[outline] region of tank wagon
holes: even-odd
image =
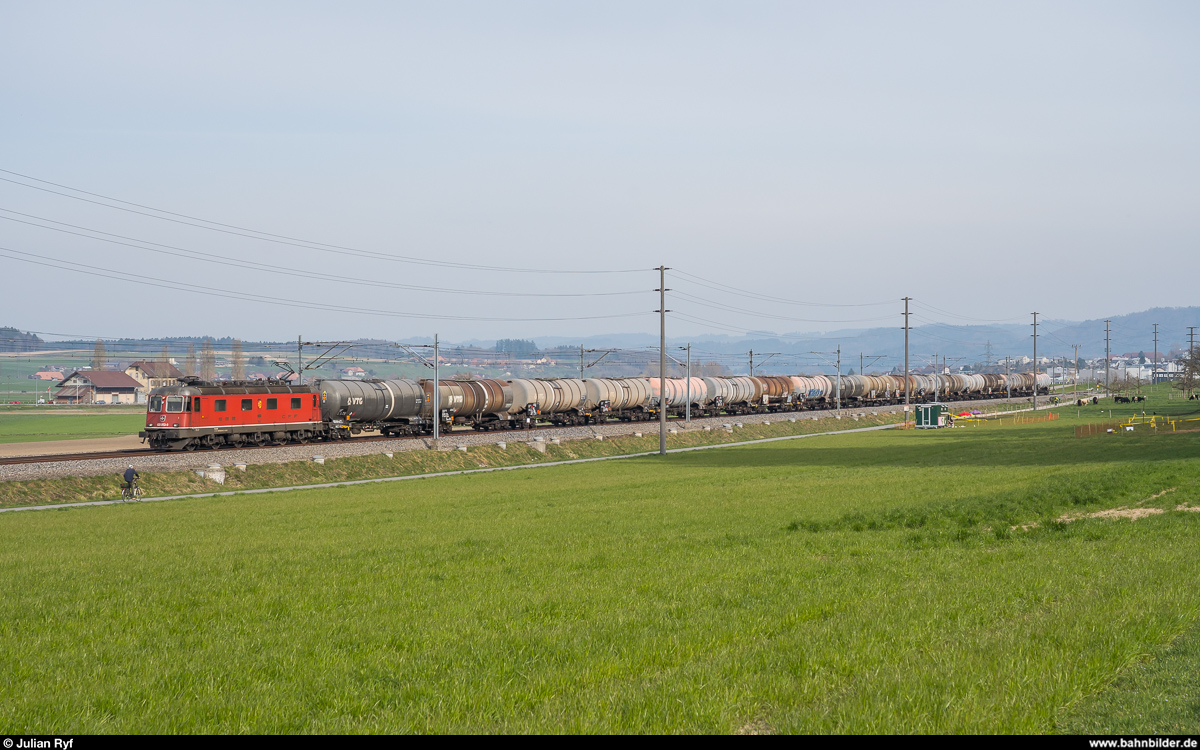
[[[672,416],[689,411],[695,416],[737,415],[833,408],[838,402],[849,407],[904,403],[906,378],[893,375],[852,375],[840,377],[812,376],[669,378],[661,386],[658,378],[587,378],[440,380],[422,379],[318,380],[304,386],[272,381],[205,382],[191,376],[180,379],[178,385],[155,388],[148,398],[145,430],[139,434],[154,448],[181,450],[341,439],[367,430],[390,436],[430,434],[435,422],[487,430],[529,429],[537,424],[577,425],[656,420],[663,408]],[[910,375],[907,381],[912,401],[961,400],[1048,392],[1050,377],[1044,374],[1021,373],[1009,375]],[[439,414],[434,414],[433,387],[438,389]]]

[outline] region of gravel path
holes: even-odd
[[[490,432],[458,431],[441,439],[436,447],[430,438],[359,442],[354,440],[243,450],[203,451],[137,458],[133,463],[140,472],[160,472],[202,469],[214,463],[229,467],[239,463],[252,464],[280,463],[309,460],[314,456],[333,458],[427,449],[454,450],[458,445],[473,446],[525,442],[560,440],[594,439],[598,433],[607,437],[638,433],[653,434],[658,430],[658,422],[616,423],[599,426],[568,427],[551,430]],[[668,422],[668,430],[718,429],[724,424],[758,424],[807,419],[853,422],[855,416],[876,413],[901,413],[902,406],[877,406],[843,410],[840,417],[833,411],[794,412],[735,417],[694,418],[689,425],[680,420]],[[116,475],[123,472],[130,461],[121,459],[34,463],[0,466],[0,481],[43,479],[80,476]],[[997,401],[948,402],[953,409],[991,405]],[[1026,399],[1014,399],[1013,404],[1023,406]]]

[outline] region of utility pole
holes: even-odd
[[[660,438],[660,455],[666,455],[666,390],[665,386],[666,362],[665,335],[665,316],[667,311],[665,305],[665,270],[669,270],[664,265],[657,268],[660,272],[660,300],[660,323],[660,391],[659,404]]]
[[[860,351],[860,364],[859,375],[865,375],[865,357],[872,357],[872,366],[876,362],[887,357],[887,355],[866,355]]]
[[[939,390],[940,380],[937,366],[938,354],[935,352],[933,356],[933,362],[932,371],[935,388],[935,403],[939,401]]]
[[[909,419],[909,414],[911,399],[909,369],[909,303],[912,298],[906,296],[903,300],[905,304],[904,318],[905,322],[904,326],[905,338],[905,424],[907,426]]]
[[[948,362],[949,360],[946,355],[942,354],[942,373],[948,373]],[[962,360],[966,357],[957,357],[953,359],[956,363]],[[947,394],[949,398],[949,391]],[[935,398],[936,400],[936,393]]]
[[[685,421],[690,423],[691,384],[690,342],[686,346],[687,354],[687,363],[686,367],[687,383],[687,402],[685,408]]]
[[[1079,344],[1073,345],[1074,349],[1074,375],[1073,377],[1074,397],[1077,402],[1079,401],[1079,369],[1078,352]]]
[[[618,349],[589,349],[585,350],[582,350],[588,353],[600,353],[601,355],[591,363],[581,364],[581,379],[583,379],[583,374],[586,368],[592,367],[598,364],[609,355],[619,351]]]
[[[440,436],[440,394],[439,371],[439,336],[435,332],[434,351],[434,360],[433,367],[434,371],[433,388],[433,438],[436,442]]]
[[[682,362],[670,355],[667,357],[675,364],[685,367],[686,371],[686,381],[685,385],[686,391],[685,416],[685,421],[690,423],[690,409],[692,392],[691,385],[691,363],[690,350],[691,346],[690,342],[686,346],[676,347],[681,351],[686,351],[686,361]]]
[[[1110,351],[1110,322],[1112,321],[1106,319],[1106,347],[1105,370],[1105,392],[1107,396],[1110,392],[1110,382],[1109,371],[1111,358]]]
[[[418,363],[433,369],[432,394],[432,409],[433,439],[438,440],[440,436],[440,394],[439,371],[440,348],[439,335],[435,333],[433,345],[419,344],[408,344],[396,343],[391,345],[404,350],[416,359]],[[417,353],[413,349],[428,349],[433,348],[433,359],[432,363],[425,357]]]
[[[1008,402],[1011,402],[1011,383],[1009,366],[1010,368],[1010,356],[1005,356],[1005,382]]]
[[[1196,326],[1189,326],[1189,347],[1188,364],[1184,374],[1191,373],[1194,375],[1191,364],[1194,360],[1194,339]],[[1189,394],[1189,392],[1185,391],[1185,396]]]
[[[759,352],[760,357],[766,357],[760,360],[760,367],[773,357],[782,354],[777,352]],[[749,352],[750,372],[750,376],[754,377],[754,353],[752,349]]]
[[[837,349],[837,390],[836,403],[839,414],[841,410],[840,398],[841,382],[841,357],[840,342]]]
[[[828,366],[835,366],[837,371],[836,384],[836,408],[840,413],[841,407],[840,401],[841,379],[841,348],[839,343],[835,353],[811,351],[808,353],[820,356]],[[836,360],[832,361],[828,359],[828,355],[836,355]]]
[[[580,345],[579,362],[579,376],[581,380],[584,378],[584,348],[583,344]]]
[[[1033,315],[1033,409],[1036,413],[1038,409],[1038,313],[1034,312]]]
[[[298,367],[297,371],[298,377],[298,385],[303,385],[303,370],[304,372],[302,353],[303,344],[302,340],[302,336],[298,336]]]
[[[1157,340],[1157,329],[1159,324],[1155,323],[1154,325],[1154,358],[1152,366],[1152,380],[1151,385],[1157,384],[1157,365],[1158,361]]]

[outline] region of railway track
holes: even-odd
[[[247,446],[228,446],[212,449],[202,449],[194,452],[174,451],[159,451],[151,449],[130,449],[114,451],[21,456],[0,458],[0,466],[42,463],[53,463],[117,459],[133,459],[160,456],[213,455],[233,451],[251,451],[301,447],[301,443],[284,443],[279,445]],[[372,442],[431,439],[432,435],[394,436],[367,435],[333,441],[321,441],[304,444],[313,447],[325,445],[354,445]],[[519,434],[566,428],[552,425],[543,425],[519,431]],[[480,434],[473,431],[462,431],[458,433],[442,433],[441,439],[453,438],[455,434],[470,435]],[[514,434],[508,432],[496,434]]]

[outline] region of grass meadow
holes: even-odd
[[[933,431],[884,431],[562,467],[342,488],[0,515],[0,598],[7,610],[0,624],[0,729],[6,733],[91,732],[915,732],[1200,731],[1200,704],[1193,693],[1163,707],[1196,672],[1200,513],[1180,509],[1200,505],[1200,433],[1072,437],[1073,408],[1057,422]],[[1140,519],[1091,515],[1118,507],[1143,511]]]
[[[88,407],[88,413],[79,413],[82,409],[71,407],[41,407],[36,409],[22,409],[0,412],[0,443],[17,443],[111,437],[134,435],[145,426],[144,406],[135,411],[114,407],[111,413],[94,413],[107,407]]]

